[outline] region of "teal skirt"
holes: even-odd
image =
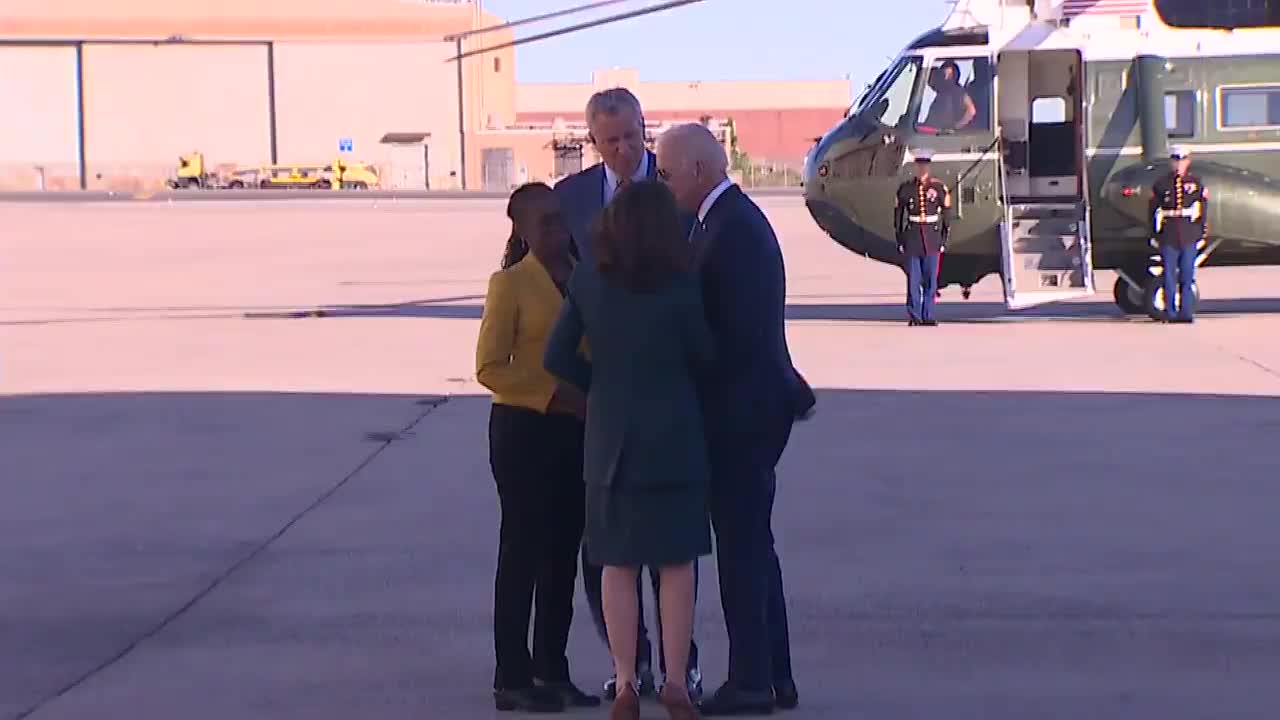
[[[703,485],[649,489],[609,487],[588,484],[586,496],[586,523],[584,537],[584,550],[591,563],[599,566],[656,567],[685,564],[712,552],[707,486]]]

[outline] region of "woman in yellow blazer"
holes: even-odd
[[[500,543],[495,583],[494,618],[496,664],[494,697],[497,710],[556,711],[569,706],[596,706],[601,699],[585,694],[570,681],[566,650],[573,611],[578,555],[584,527],[585,488],[583,475],[585,396],[573,386],[562,385],[542,367],[546,341],[559,314],[573,265],[568,236],[556,196],[548,185],[533,182],[517,189],[508,201],[507,214],[514,224],[500,270],[490,277],[477,346],[477,380],[494,394],[489,423],[490,463],[497,487],[501,512]],[[536,594],[536,613],[532,655],[528,646],[531,606]]]

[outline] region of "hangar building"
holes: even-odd
[[[457,66],[446,61],[457,49],[446,35],[503,22],[466,2],[417,0],[112,0],[7,0],[0,21],[0,93],[11,110],[0,114],[0,189],[100,189],[143,190],[161,187],[184,153],[201,151],[210,165],[327,164],[337,157],[377,164],[383,171],[383,186],[414,188],[458,188],[462,169]],[[514,117],[513,92],[485,93],[486,86],[514,86],[512,49],[464,62],[464,124],[492,115]],[[464,49],[512,37],[499,31],[463,42]],[[479,179],[479,167],[470,166],[467,175]]]

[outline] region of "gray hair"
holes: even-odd
[[[687,162],[700,162],[712,174],[727,174],[729,162],[723,145],[709,128],[699,123],[688,123],[672,127],[661,135],[658,140],[659,147],[683,156]]]
[[[591,96],[586,106],[585,117],[588,128],[592,125],[596,117],[601,114],[613,116],[625,109],[631,110],[635,115],[637,122],[642,122],[643,115],[640,103],[634,94],[622,87],[616,87],[597,92]]]

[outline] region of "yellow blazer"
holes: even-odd
[[[564,299],[548,272],[531,252],[510,268],[492,274],[489,280],[476,350],[476,375],[478,381],[492,392],[494,403],[523,407],[545,413],[557,386],[557,380],[544,369],[543,361],[546,342],[558,318]],[[585,355],[585,340],[580,346]]]

